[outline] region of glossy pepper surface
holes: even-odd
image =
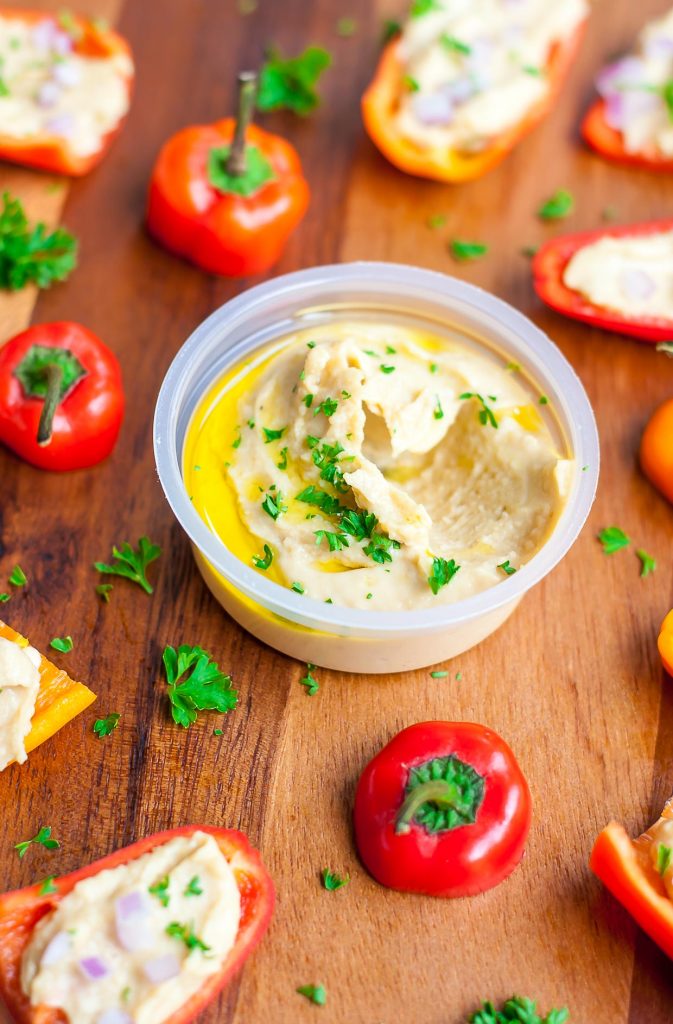
[[[658,639],[658,648],[661,659],[664,668],[669,675],[673,677],[673,609],[664,619],[660,631]]]
[[[188,836],[198,831],[212,835],[230,864],[235,876],[241,899],[241,917],[235,944],[219,972],[205,978],[203,985],[185,1004],[167,1018],[164,1024],[188,1024],[219,994],[260,941],[269,924],[273,911],[275,897],[273,884],[257,852],[241,832],[216,827],[191,825],[162,832],[145,838],[86,867],[55,880],[53,887],[57,891],[41,894],[39,884],[0,896],[0,994],[16,1024],[62,1024],[66,1020],[59,1010],[42,1006],[33,1008],[22,991],[20,980],[20,966],[23,953],[39,920],[56,907],[78,882],[105,870],[127,864],[179,836]]]
[[[592,148],[606,158],[619,163],[665,173],[673,173],[673,158],[662,153],[656,146],[651,146],[641,151],[633,152],[626,148],[622,132],[610,126],[606,117],[607,105],[605,100],[599,99],[591,106],[584,118],[582,125],[582,136]]]
[[[672,504],[673,502],[673,397],[665,402],[654,412],[645,429],[640,443],[640,461],[643,471],[648,478]]]
[[[528,785],[510,748],[495,732],[477,723],[432,722],[417,724],[402,731],[367,765],[358,782],[354,810],[355,838],[362,861],[376,880],[392,889],[446,897],[457,897],[477,894],[502,882],[521,860],[531,821],[531,801]]]

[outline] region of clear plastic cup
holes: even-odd
[[[258,639],[302,661],[346,671],[370,673],[392,673],[431,665],[457,656],[486,638],[508,618],[524,595],[554,568],[576,539],[593,503],[599,474],[599,444],[594,416],[583,386],[569,363],[548,337],[511,306],[479,288],[439,273],[398,264],[362,262],[313,268],[275,279],[246,291],[216,311],[196,329],[177,354],[166,375],[157,402],[154,424],[154,449],[159,478],[175,516],[190,539],[198,566],[211,592],[227,612]],[[477,346],[520,364],[522,375],[550,399],[547,409],[555,415],[558,445],[576,465],[567,499],[551,535],[537,553],[513,575],[485,591],[458,602],[429,609],[390,612],[362,610],[324,604],[280,586],[242,562],[204,522],[190,502],[182,474],[183,447],[191,418],[204,393],[226,372],[261,347],[288,334],[338,318],[352,319],[360,314],[424,328],[441,335],[443,329],[462,329]]]

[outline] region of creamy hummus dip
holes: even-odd
[[[198,831],[191,836],[175,838],[138,859],[80,881],[36,927],[21,961],[21,985],[32,1006],[41,1005],[60,1009],[72,1024],[162,1024],[200,989],[208,977],[219,971],[235,942],[240,920],[240,896],[234,872],[213,836]]]
[[[668,156],[673,156],[673,123],[670,110],[670,98],[667,90],[673,77],[673,7],[664,16],[647,24],[639,35],[636,52],[604,68],[597,79],[597,87],[606,102],[605,117],[610,126],[621,133],[625,149],[632,153],[654,150]]]
[[[122,54],[109,57],[85,56],[75,52],[73,38],[55,19],[45,16],[44,20],[30,24],[18,17],[0,16],[0,134],[19,140],[45,135],[61,137],[78,157],[90,156],[100,149],[103,137],[117,126],[129,108],[128,79],[134,70],[130,59]]]
[[[563,273],[563,280],[566,286],[580,293],[594,305],[613,310],[627,317],[657,317],[673,320],[673,230],[644,236],[618,237],[606,236],[577,250],[568,262]]]
[[[205,401],[206,413],[194,420],[185,475],[196,509],[235,554],[271,578],[317,600],[362,609],[416,609],[459,600],[498,584],[532,557],[547,538],[563,505],[569,464],[561,458],[540,412],[545,407],[525,389],[516,370],[464,343],[446,341],[405,328],[367,322],[327,326],[288,339],[254,368],[240,370]]]
[[[397,115],[397,126],[402,135],[422,147],[445,147],[471,152],[486,148],[493,139],[516,124],[550,91],[545,72],[553,47],[569,38],[588,14],[587,0],[432,0],[424,4],[422,0],[412,6],[412,14],[404,30],[398,52],[403,64],[403,90]]]
[[[0,637],[0,772],[12,762],[24,763],[26,759],[25,739],[30,730],[40,683],[39,669],[41,657],[38,651],[29,646],[23,647],[13,641]]]

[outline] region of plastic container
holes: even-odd
[[[249,290],[221,307],[194,331],[171,364],[159,394],[154,421],[154,449],[160,481],[177,520],[191,540],[198,566],[211,592],[231,616],[260,640],[302,661],[346,671],[380,673],[409,670],[453,658],[483,640],[506,620],[523,596],[555,567],[577,538],[593,502],[599,473],[599,445],[593,412],[581,382],[557,347],[521,313],[483,290],[441,274],[404,265],[367,262],[320,267],[280,277]],[[520,364],[523,375],[547,396],[556,419],[558,442],[577,466],[565,506],[550,537],[530,561],[498,585],[462,601],[430,609],[402,612],[369,611],[323,604],[282,587],[240,561],[206,525],[191,504],[182,477],[182,449],[191,417],[202,396],[222,374],[261,346],[292,332],[338,316],[376,315],[425,327],[439,333],[448,326],[466,331],[474,343]]]

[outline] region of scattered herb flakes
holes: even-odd
[[[574,208],[574,199],[572,195],[568,190],[560,189],[539,207],[537,212],[540,219],[548,221],[564,219],[572,213]]]
[[[508,1024],[518,1022],[522,1024],[566,1024],[569,1018],[569,1012],[566,1008],[558,1009],[553,1009],[544,1017],[538,1015],[535,1002],[525,997],[513,997],[504,1003],[502,1012],[496,1010],[492,1002],[484,1002],[479,1010],[468,1018],[469,1024]]]
[[[460,671],[456,673],[455,678],[456,681],[462,681],[462,671],[461,673]]]
[[[448,671],[444,670],[435,670],[430,672],[430,676],[435,679],[444,678],[448,676]]]
[[[657,869],[661,877],[665,875],[671,864],[673,857],[673,849],[660,842],[657,851]]]
[[[344,887],[349,883],[350,879],[349,875],[342,877],[332,872],[328,869],[323,869],[321,874],[322,882],[324,889],[328,891],[336,891]]]
[[[388,375],[392,373],[396,370],[396,367],[392,365],[387,365],[381,364],[379,368],[381,372]]]
[[[288,447],[282,447],[280,454],[280,461],[276,464],[278,469],[282,471],[286,471],[288,466]]]
[[[464,56],[468,56],[472,54],[472,47],[466,43],[447,33],[443,33],[440,37],[441,44],[450,52]]]
[[[483,243],[466,241],[454,239],[449,244],[449,249],[453,258],[459,262],[465,262],[477,260],[488,253],[488,245]]]
[[[220,728],[215,728],[213,731],[213,736],[214,736],[218,737],[223,735],[223,730]]]
[[[307,116],[319,105],[320,99],[316,88],[319,79],[332,62],[331,54],[321,47],[311,46],[298,56],[293,58],[285,58],[276,50],[270,51],[260,73],[257,107],[261,111],[289,110],[300,116]]]
[[[105,603],[109,603],[110,597],[110,593],[113,588],[113,584],[98,584],[95,588],[96,595],[97,593]]]
[[[516,573],[516,568],[511,565],[509,560],[506,560],[505,562],[498,564],[497,568],[501,569],[504,573],[508,576],[512,575]]]
[[[638,549],[636,553],[641,563],[641,570],[640,575],[642,579],[648,576],[656,570],[656,560],[642,549]]]
[[[326,539],[330,551],[333,552],[339,551],[349,547],[349,537],[342,534],[331,531],[322,530],[314,531],[316,539],[316,545],[320,545]]]
[[[33,838],[15,844],[14,848],[18,853],[20,860],[24,857],[31,845],[40,845],[49,850],[59,849],[60,843],[56,840],[51,838],[52,831],[51,827],[43,826]]]
[[[305,594],[305,589],[303,584],[298,581],[294,581],[291,585],[291,589],[295,592],[301,595]]]
[[[49,646],[57,651],[61,653],[69,653],[73,648],[74,644],[71,635],[66,636],[61,638],[60,637],[56,637],[51,640]]]
[[[112,554],[115,561],[110,565],[100,562],[94,563],[94,567],[99,573],[115,575],[128,579],[137,584],[148,594],[153,594],[153,588],[147,578],[147,567],[161,555],[162,551],[160,547],[151,543],[147,537],[143,535],[138,542],[138,551],[134,550],[127,542],[123,542],[120,549],[113,545]]]
[[[276,522],[280,515],[287,511],[288,506],[283,504],[282,498],[282,494],[279,490],[273,495],[269,490],[266,494],[264,499],[261,504],[264,511]]]
[[[436,404],[434,409],[433,416],[435,420],[440,420],[444,418],[444,414],[443,409],[438,395],[436,398]]]
[[[8,593],[4,592],[0,594],[0,603],[5,603],[9,601],[10,600],[10,596]]]
[[[429,365],[429,369],[430,373],[435,374],[437,373],[439,368],[437,363],[430,363]]]
[[[656,344],[656,351],[661,352],[668,356],[668,357],[673,358],[673,342],[669,341],[664,342]]]
[[[199,896],[203,894],[203,889],[201,888],[199,876],[193,876],[190,880],[183,893],[184,897]]]
[[[356,20],[352,17],[345,16],[338,19],[336,26],[337,35],[343,38],[350,38],[357,32],[358,24]]]
[[[490,424],[493,428],[498,429],[498,422],[493,410],[489,405],[489,401],[497,401],[496,396],[490,395],[486,398],[478,393],[465,392],[459,396],[461,400],[468,400],[475,399],[481,404],[481,408],[478,414],[480,423],[485,426]]]
[[[317,985],[308,984],[310,985],[301,986],[296,989],[297,993],[302,995],[317,1006],[325,1006],[327,998],[325,987],[321,984]]]
[[[94,734],[100,739],[109,735],[118,727],[121,716],[120,713],[110,713],[104,718],[98,719],[94,722],[93,729]]]
[[[412,4],[410,12],[410,17],[415,18],[423,16],[434,11],[439,11],[443,10],[442,5],[438,0],[412,0]]]
[[[318,404],[314,411],[314,416],[317,416],[321,412],[329,419],[336,411],[338,407],[338,400],[328,397]]]
[[[549,404],[549,400],[547,396],[545,395],[541,395],[538,400],[540,405],[545,405]]]
[[[281,439],[287,428],[285,427],[278,429],[272,429],[264,427],[263,429],[264,439],[264,443],[267,444],[277,440]]]
[[[180,726],[187,728],[196,721],[199,711],[213,710],[226,713],[236,708],[239,692],[232,688],[231,677],[222,673],[218,666],[204,650],[198,646],[180,645],[177,650],[170,645],[164,649],[163,660],[168,686],[168,695],[171,706],[171,712],[174,722]]]
[[[42,896],[54,894],[58,892],[58,888],[56,884],[54,884],[56,876],[47,876],[42,882],[38,891],[38,895]]]
[[[240,428],[236,428],[238,432],[231,444],[231,447],[235,449],[239,448],[242,442],[242,436],[240,433]]]
[[[0,211],[0,287],[11,290],[19,290],[32,281],[40,288],[45,288],[57,281],[67,278],[76,265],[77,240],[63,228],[58,228],[49,234],[43,222],[33,227],[29,225],[23,206],[19,200],[4,192],[2,198],[3,207]]]
[[[510,361],[505,365],[505,370],[509,372],[521,372],[521,366],[518,362]]]
[[[601,530],[598,535],[598,539],[603,547],[603,551],[606,555],[610,555],[629,546],[631,540],[621,528],[615,526],[611,526]]]
[[[17,564],[13,569],[8,579],[9,584],[17,588],[25,586],[27,582],[27,578],[21,567]]]
[[[539,250],[539,245],[527,245],[522,247],[520,251],[522,255],[528,258],[532,258],[536,255]]]
[[[313,402],[314,396],[313,394],[307,393],[302,400],[303,403],[307,409],[311,407]]]
[[[392,346],[393,345],[387,344],[386,344],[385,348],[386,354],[397,354],[397,349]]]
[[[165,875],[156,882],[155,884],[148,887],[148,892],[152,895],[156,897],[159,902],[164,908],[168,907],[170,902],[169,887],[170,883],[169,876]]]
[[[315,348],[317,343],[315,341],[311,340],[306,343],[307,344],[307,348],[311,349]]]
[[[172,922],[165,928],[165,933],[170,936],[182,941],[190,952],[197,949],[205,953],[210,951],[211,948],[195,935],[192,926],[176,922]]]
[[[407,74],[402,77],[402,83],[406,89],[410,92],[414,93],[420,91],[420,85],[418,81],[413,77]]]
[[[544,70],[538,66],[532,65],[522,65],[522,70],[527,74],[533,77],[543,77],[544,73]]]
[[[431,574],[428,578],[428,583],[434,595],[437,595],[440,589],[448,584],[461,567],[452,559],[448,560],[441,557],[434,557],[432,563]]]
[[[383,45],[384,45],[390,42],[402,32],[402,26],[399,21],[392,19],[386,19],[383,23],[381,34],[381,40]]]
[[[316,667],[315,664],[307,663],[307,671],[305,676],[300,680],[300,684],[306,688],[307,696],[313,696],[318,692],[319,688],[318,682],[312,674]]]
[[[373,593],[370,592],[366,594],[366,600],[370,600],[373,599]]]

